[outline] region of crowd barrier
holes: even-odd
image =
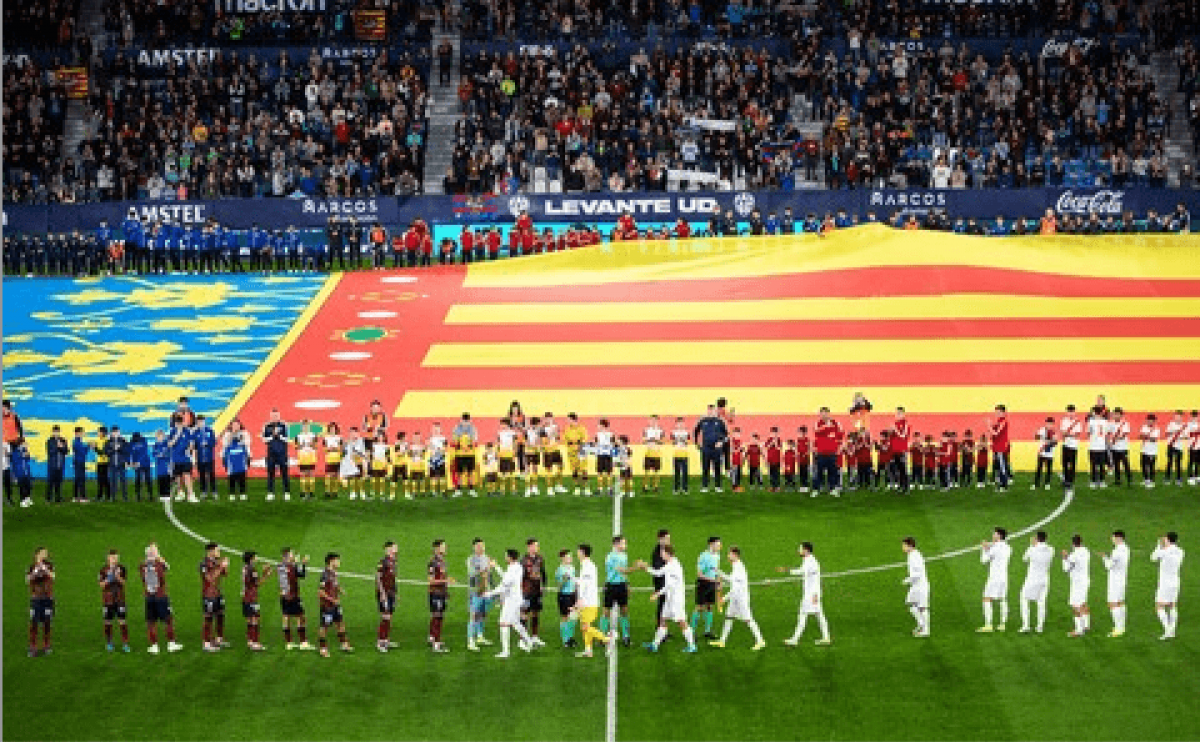
[[[820,215],[842,211],[865,220],[871,213],[881,220],[895,212],[923,214],[932,209],[943,209],[953,218],[1037,218],[1050,208],[1060,214],[1118,216],[1128,210],[1141,217],[1151,209],[1165,215],[1182,202],[1192,214],[1200,214],[1200,191],[1150,188],[1102,189],[1037,188],[956,190],[948,189],[875,189],[785,192],[780,191],[595,193],[541,195],[372,197],[368,198],[274,198],[178,201],[112,202],[76,205],[4,205],[4,227],[11,233],[39,233],[94,229],[103,218],[117,228],[132,208],[142,217],[194,223],[214,218],[229,228],[242,229],[257,225],[276,229],[291,225],[302,229],[321,228],[331,216],[356,218],[361,224],[379,222],[390,229],[406,225],[418,216],[433,225],[510,223],[524,210],[537,222],[608,224],[627,211],[642,223],[671,223],[680,218],[693,223],[706,221],[715,207],[730,211],[743,223],[756,208],[764,216],[790,208],[797,219],[809,213]]]

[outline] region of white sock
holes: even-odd
[[[1020,602],[1020,611],[1022,623],[1022,628],[1025,629],[1029,628],[1030,624],[1030,618],[1029,601],[1022,599]]]
[[[920,630],[923,622],[921,611],[914,605],[910,605],[909,609],[911,614],[917,622],[917,629]]]
[[[1165,633],[1169,633],[1171,626],[1171,620],[1166,609],[1164,608],[1158,608],[1156,612]]]
[[[1091,617],[1090,613],[1085,613],[1082,617],[1082,625],[1085,630],[1090,630],[1091,626],[1090,625]]]
[[[930,632],[930,627],[931,611],[927,608],[922,610],[921,609],[922,629],[925,632]]]
[[[827,620],[822,611],[817,613],[817,619],[823,640],[829,641],[829,632]]]
[[[733,619],[729,619],[727,618],[724,623],[720,637],[720,642],[724,643],[730,634],[734,623]]]
[[[1037,627],[1039,631],[1043,629],[1045,621],[1047,605],[1045,598],[1041,600],[1037,601]]]
[[[751,630],[757,645],[764,642],[759,626],[755,620],[752,619],[747,622],[750,629]]]
[[[660,626],[657,630],[653,642],[654,647],[656,648],[661,644],[668,634],[666,627]]]
[[[694,633],[690,626],[686,626],[683,630],[683,635],[685,640],[689,646],[694,646],[695,642]]]
[[[522,641],[529,642],[530,640],[530,636],[526,629],[522,624],[518,623],[513,626],[514,630],[517,632],[518,636]]]
[[[1084,629],[1084,624],[1082,616],[1077,615],[1074,617],[1075,627],[1075,633],[1082,633]]]
[[[500,626],[500,636],[502,653],[508,653],[510,648],[510,626]]]
[[[1177,627],[1178,611],[1177,607],[1173,606],[1167,610],[1170,623],[1169,631],[1173,635],[1175,634]]]
[[[982,602],[983,608],[984,626],[991,626],[993,622],[993,607],[991,601],[987,600]]]
[[[807,619],[807,614],[802,612],[799,613],[795,631],[791,639],[794,641],[800,638],[804,631]]]
[[[1124,632],[1125,628],[1125,612],[1126,610],[1124,606],[1119,606],[1112,609],[1112,614],[1115,630]]]
[[[1006,624],[1008,619],[1009,611],[1009,605],[1007,599],[1000,601],[1000,624]]]

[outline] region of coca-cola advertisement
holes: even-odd
[[[1082,215],[1089,215],[1094,213],[1102,216],[1111,215],[1120,215],[1125,209],[1124,202],[1125,190],[1100,190],[1090,194],[1076,193],[1070,189],[1061,193],[1055,205],[1055,211],[1059,214]]]

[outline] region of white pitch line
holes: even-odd
[[[1012,534],[1009,538],[1017,538],[1033,532],[1056,520],[1069,506],[1073,500],[1073,494],[1068,491],[1054,511],[1038,521]],[[829,579],[906,568],[907,562],[895,562],[887,564],[823,574],[823,578]],[[168,500],[163,503],[168,520],[180,531],[198,542],[206,543],[211,540],[197,533],[180,521],[173,511],[172,501]],[[939,561],[963,555],[979,549],[976,544],[927,557],[925,561]],[[750,585],[761,586],[798,582],[800,578],[786,577],[753,581]],[[614,503],[614,536],[619,532],[621,520],[620,497]],[[374,582],[376,576],[351,572],[340,572],[342,576]],[[428,581],[398,578],[397,583],[418,586],[426,586]],[[219,544],[220,550],[231,554],[240,555],[243,551]],[[651,591],[649,587],[631,587],[631,591]],[[278,564],[276,560],[260,557],[265,563]],[[457,583],[451,587],[466,589],[467,584]],[[610,690],[615,702],[615,683]],[[615,668],[615,653],[611,663]]]

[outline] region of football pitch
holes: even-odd
[[[978,489],[918,493],[850,492],[838,500],[787,493],[698,494],[643,494],[620,501],[620,528],[628,537],[631,560],[649,559],[658,528],[669,528],[690,582],[708,535],[741,546],[752,584],[752,606],[769,646],[753,653],[748,629],[736,625],[726,648],[684,655],[678,633],[654,655],[640,647],[653,632],[654,608],[644,573],[632,576],[632,648],[620,647],[612,666],[602,652],[587,660],[561,648],[553,596],[548,596],[540,633],[549,646],[504,660],[466,650],[466,591],[453,588],[444,632],[451,652],[433,655],[426,645],[428,619],[423,582],[432,539],[447,540],[449,573],[463,583],[471,539],[482,536],[494,558],[536,536],[552,572],[558,550],[589,541],[600,564],[608,551],[615,516],[612,498],[491,498],[378,502],[265,502],[257,481],[247,502],[87,504],[8,510],[4,521],[4,738],[24,740],[275,739],[601,740],[611,733],[617,740],[1195,739],[1200,731],[1193,701],[1200,696],[1200,633],[1192,623],[1188,599],[1200,593],[1200,573],[1184,564],[1180,636],[1165,643],[1152,606],[1157,568],[1147,557],[1160,533],[1174,529],[1189,550],[1200,515],[1195,487],[1081,489],[1068,501],[1060,489],[1031,491],[1024,475],[1007,495]],[[341,553],[346,587],[345,614],[354,655],[284,651],[273,580],[262,592],[264,654],[247,651],[235,577],[225,580],[229,648],[215,655],[200,652],[200,538],[274,559],[286,545],[319,562],[328,550]],[[1009,528],[1016,558],[1029,541],[1021,532],[1042,523],[1057,551],[1077,532],[1094,553],[1109,550],[1108,533],[1123,527],[1133,553],[1128,589],[1129,633],[1110,640],[1102,565],[1092,559],[1093,632],[1071,640],[1065,575],[1052,569],[1046,633],[1019,635],[1018,596],[1024,568],[1015,557],[1008,586],[1012,613],[1005,634],[977,635],[985,575],[977,547],[995,525]],[[97,574],[109,548],[118,548],[131,572],[152,539],[172,566],[169,580],[182,652],[148,656],[139,589],[130,589],[131,654],[105,652]],[[20,575],[37,545],[48,546],[57,571],[54,654],[26,658],[27,592]],[[795,625],[799,586],[775,570],[798,565],[796,545],[812,540],[825,573],[824,602],[834,644],[817,648],[813,621],[799,647],[783,646]],[[385,655],[373,651],[378,616],[369,579],[388,539],[398,541],[401,584],[393,635],[400,647]],[[913,534],[930,562],[932,637],[917,640],[904,601],[901,537]],[[316,574],[302,586],[313,638],[316,620]],[[490,616],[486,636],[496,641],[495,614]]]

